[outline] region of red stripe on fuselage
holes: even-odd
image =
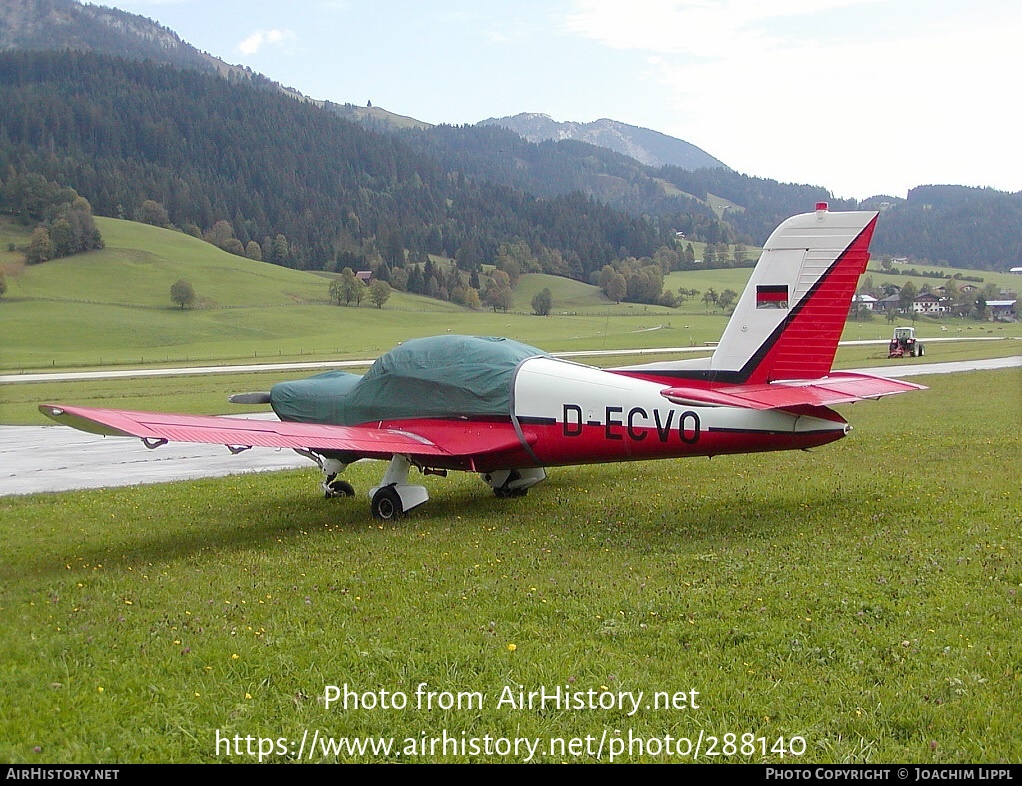
[[[820,446],[844,437],[844,426],[810,432],[701,429],[696,433],[689,422],[681,429],[674,427],[667,433],[655,427],[628,427],[627,422],[608,424],[576,426],[562,423],[540,426],[530,426],[525,430],[535,432],[538,438],[532,447],[543,466],[550,466],[630,461],[800,449]]]
[[[615,412],[608,422],[598,424],[569,422],[523,424],[523,433],[536,457],[522,447],[472,456],[411,456],[414,462],[422,467],[480,472],[539,466],[564,466],[632,461],[802,449],[820,446],[844,437],[844,421],[835,415],[834,427],[807,432],[794,431],[795,417],[792,418],[792,430],[764,430],[705,427],[694,410],[684,419],[650,425],[640,425],[640,418],[627,411]],[[411,420],[387,423],[388,427],[426,434],[436,426],[435,421],[428,424]],[[818,409],[812,414],[819,416],[822,412]]]

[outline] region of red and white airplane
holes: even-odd
[[[476,471],[499,497],[521,496],[546,477],[545,467],[595,463],[812,448],[844,437],[851,428],[831,405],[922,389],[920,385],[863,374],[830,371],[859,276],[865,271],[876,212],[829,212],[824,202],[814,212],[789,218],[772,233],[717,347],[710,357],[605,369],[580,365],[506,339],[453,336],[411,340],[379,358],[364,377],[337,371],[274,386],[270,392],[231,397],[236,401],[270,403],[280,422],[45,405],[39,410],[59,423],[98,434],[139,437],[151,448],[173,441],[225,444],[233,453],[255,446],[293,449],[317,462],[326,476],[322,485],[328,497],[354,495],[352,486],[336,477],[359,458],[390,459],[381,482],[369,491],[373,517],[394,520],[429,499],[425,486],[407,482],[411,466],[426,474],[446,475],[448,470]]]

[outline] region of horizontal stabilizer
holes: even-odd
[[[804,406],[828,406],[924,389],[926,387],[913,383],[864,374],[837,372],[821,379],[803,382],[791,381],[729,386],[709,389],[694,387],[672,387],[661,391],[661,395],[676,404],[703,406],[723,406],[763,410],[772,409],[786,409]]]

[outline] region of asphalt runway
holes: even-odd
[[[52,426],[0,426],[0,496],[79,489],[133,485],[313,466],[312,462],[290,450],[254,449],[232,456],[225,446],[202,444],[172,443],[153,450],[146,448],[139,439],[120,437],[103,437],[56,425]]]
[[[172,443],[154,450],[146,449],[139,439],[120,437],[103,437],[56,426],[0,426],[0,496],[5,496],[88,488],[123,486],[301,467],[313,467],[313,462],[290,451],[259,448],[232,455],[222,446],[181,443]],[[1022,367],[1022,356],[971,361],[887,366],[856,370],[881,376],[899,377],[1003,368]],[[273,418],[270,414],[252,417]]]
[[[149,368],[70,372],[33,372],[0,374],[0,384],[76,381],[88,380],[220,374],[235,374],[271,371],[320,371],[349,368],[368,368],[376,358],[358,360],[338,361],[316,361],[160,368]],[[566,351],[549,353],[554,357],[567,358],[656,355],[706,352],[711,351],[716,342],[710,342],[702,346],[607,350]],[[1008,340],[1001,337],[928,337],[925,342],[1000,341]],[[890,339],[845,340],[840,342],[839,346],[887,345]]]

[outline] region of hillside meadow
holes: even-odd
[[[705,736],[700,761],[989,763],[1019,761],[1022,666],[1018,654],[1022,557],[1017,461],[1022,442],[1019,371],[1013,370],[921,378],[931,390],[842,408],[856,428],[846,440],[814,451],[557,469],[525,498],[499,501],[472,475],[426,478],[432,501],[395,525],[371,520],[364,495],[384,465],[366,461],[348,471],[361,496],[347,500],[323,500],[316,470],[0,499],[0,603],[5,701],[0,702],[0,760],[23,763],[256,761],[261,738],[269,760],[354,761],[521,761],[525,756],[417,749],[425,738],[529,738],[538,744],[533,761],[595,761],[593,754],[567,755],[554,739],[644,740],[649,747],[619,748],[617,761],[692,761],[663,742]],[[639,710],[521,707],[499,697],[561,686],[564,691],[643,695]],[[405,709],[326,707],[326,686],[346,686],[360,696],[404,693]],[[337,751],[322,739],[393,738],[401,753]],[[447,695],[448,709],[416,707],[416,690]],[[652,708],[654,693],[688,696],[684,702]],[[215,741],[241,738],[241,752]],[[301,745],[316,733],[319,747]]]
[[[542,346],[554,341],[559,349],[609,349],[659,345],[644,330],[669,323],[674,314],[669,309],[631,304],[610,304],[595,287],[545,276],[523,285],[529,302],[535,291],[552,284],[576,316],[533,317],[526,302],[517,313],[478,312],[433,299],[395,292],[381,310],[364,301],[360,307],[336,307],[327,302],[331,275],[294,270],[233,256],[182,233],[109,218],[96,218],[107,246],[103,250],[33,266],[22,266],[9,251],[3,259],[10,289],[1,303],[6,341],[0,367],[11,370],[164,363],[188,363],[275,357],[289,360],[310,355],[370,358],[409,338],[446,332],[503,335]],[[683,334],[673,333],[665,345],[687,345],[716,339],[724,322],[719,315],[695,315]],[[197,308],[180,309],[170,301],[170,286],[181,277],[191,283],[198,299]],[[9,237],[13,231],[9,223],[3,225]]]

